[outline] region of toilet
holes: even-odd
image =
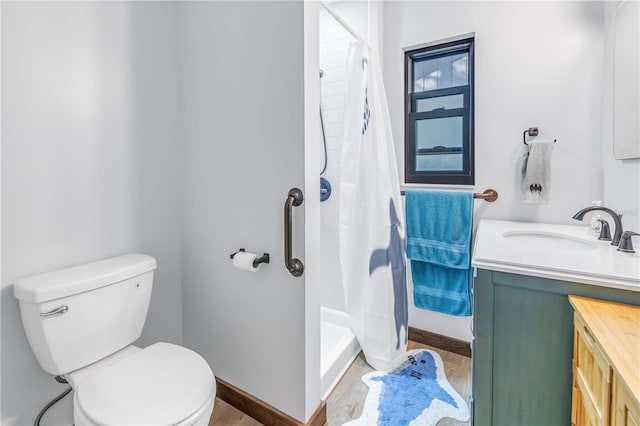
[[[141,349],[131,344],[140,337],[145,322],[151,295],[156,259],[142,254],[130,254],[20,279],[14,284],[14,295],[19,301],[21,317],[30,346],[42,369],[51,374],[63,376],[74,390],[74,425],[207,425],[213,410],[216,391],[215,378],[209,365],[199,354],[178,345],[160,342]]]

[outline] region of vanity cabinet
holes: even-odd
[[[531,426],[570,425],[572,418],[572,374],[574,337],[573,310],[568,299],[569,294],[636,305],[640,305],[640,292],[484,269],[478,269],[473,290],[474,316],[472,408],[474,426],[523,425]],[[590,386],[589,399],[583,414],[593,419],[594,424],[604,424],[594,416],[605,419],[614,413],[605,402],[609,391],[615,399],[618,393],[605,383],[601,387],[592,384],[592,378],[606,377],[607,363],[596,353],[591,359],[586,353],[578,360],[586,373],[583,385]],[[618,401],[629,408],[627,393],[619,392]],[[573,396],[586,402],[585,391]],[[632,418],[628,408],[621,408],[622,415]],[[584,335],[585,351],[591,335]],[[619,425],[625,422],[616,420]],[[601,407],[599,412],[594,407]]]
[[[572,424],[577,426],[588,425],[640,425],[640,307],[581,297],[571,295],[569,300],[574,309],[573,395],[572,404]]]

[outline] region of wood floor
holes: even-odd
[[[360,416],[368,390],[367,386],[361,382],[361,376],[374,370],[364,362],[364,357],[360,354],[345,374],[327,400],[327,421],[326,426],[337,426]],[[468,403],[471,390],[471,359],[467,357],[442,350],[410,341],[408,349],[430,349],[439,353],[443,360],[447,377],[450,383],[454,388]],[[262,424],[216,397],[215,408],[208,426],[261,426]],[[470,425],[470,422],[463,423],[450,419],[443,419],[437,426]]]
[[[212,415],[210,419],[209,426],[261,426],[262,424],[251,417],[238,410],[234,407],[230,405],[218,398],[216,398]]]

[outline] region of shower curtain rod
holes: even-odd
[[[320,1],[320,5],[342,26],[356,39],[360,42],[365,44],[370,47],[369,43],[362,38],[352,27],[348,25],[346,21],[342,18],[327,5],[324,1]]]

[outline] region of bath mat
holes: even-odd
[[[407,351],[405,360],[390,373],[374,371],[363,376],[362,380],[369,388],[361,417],[344,424],[344,426],[394,426],[435,425],[442,419],[446,417],[465,422],[470,419],[470,411],[465,401],[447,381],[442,360],[438,353],[424,349]]]

